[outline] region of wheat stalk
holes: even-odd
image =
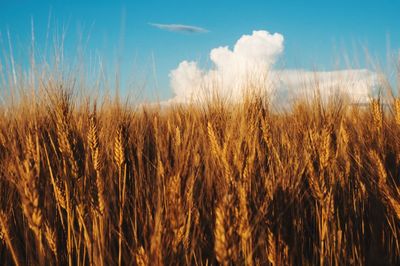
[[[370,150],[369,152],[369,156],[374,164],[377,168],[378,172],[378,184],[379,188],[383,189],[386,187],[387,183],[387,173],[383,163],[378,153],[374,150]]]
[[[122,125],[120,125],[117,130],[114,141],[114,160],[119,170],[121,168],[125,161],[125,152],[123,131],[124,129]]]
[[[122,265],[122,233],[123,215],[125,203],[125,198],[126,176],[126,167],[125,160],[126,162],[125,153],[125,129],[122,124],[118,128],[116,134],[114,142],[114,159],[118,169],[118,198],[119,212],[118,233],[119,231],[118,240],[118,265]]]
[[[26,158],[23,162],[23,169],[21,175],[21,182],[20,186],[23,211],[28,221],[30,227],[34,233],[38,240],[41,239],[42,213],[39,204],[39,200],[38,175],[39,175],[37,163],[39,163],[34,159],[38,157],[36,154],[37,150],[31,134],[27,134],[27,151]]]
[[[7,215],[2,211],[0,211],[0,228],[1,234],[6,243],[7,246],[10,251],[14,264],[17,266],[21,265],[21,258],[17,249],[15,249],[9,230],[8,223]]]
[[[333,139],[332,135],[333,133],[333,129],[328,127],[329,128],[324,128],[322,134],[322,142],[320,154],[320,169],[325,169],[329,167],[331,165],[331,161],[334,155],[333,146]]]
[[[221,148],[218,141],[217,137],[212,126],[210,122],[208,122],[207,129],[209,139],[211,146],[211,150],[214,155],[218,157],[219,156],[221,155]]]
[[[151,265],[162,265],[163,254],[162,239],[163,228],[162,213],[162,209],[160,205],[161,203],[159,198],[156,209],[156,214],[155,212],[153,231],[150,240],[150,257]]]
[[[394,102],[395,116],[395,121],[398,127],[399,125],[400,127],[400,98],[395,98]]]
[[[383,110],[379,99],[373,99],[371,102],[371,108],[374,126],[377,131],[380,134],[382,132],[383,124]]]
[[[252,259],[251,234],[251,230],[249,218],[249,211],[247,205],[247,192],[243,182],[239,182],[238,190],[239,200],[239,213],[238,211],[239,216],[238,218],[239,222],[239,226],[238,230],[241,241],[241,248],[242,252],[246,259],[246,265],[252,265]]]
[[[168,200],[169,221],[170,221],[171,228],[174,234],[172,245],[174,250],[176,250],[179,243],[183,240],[184,234],[185,216],[183,212],[183,207],[181,195],[181,179],[179,174],[173,176],[170,180],[167,188],[168,190],[167,194]]]
[[[21,178],[19,185],[23,212],[28,222],[29,227],[34,233],[40,254],[39,255],[40,263],[43,263],[45,255],[42,238],[42,231],[43,213],[40,205],[39,176],[39,150],[37,137],[34,141],[33,133],[28,132],[26,139],[26,151],[25,160],[21,163],[22,168],[20,172]]]
[[[67,103],[61,102],[56,108],[56,122],[57,136],[59,147],[58,145],[59,150],[63,156],[65,165],[64,166],[64,172],[67,173],[68,167],[70,167],[71,173],[73,178],[76,179],[80,178],[79,173],[79,166],[76,159],[74,149],[75,147],[73,146],[71,132],[70,128],[69,123],[71,119],[70,111]]]
[[[97,206],[99,210],[101,215],[104,215],[105,207],[106,206],[105,193],[104,191],[105,187],[104,182],[101,176],[101,163],[99,143],[98,129],[96,115],[95,110],[91,115],[89,119],[88,141],[91,152],[93,167],[96,173],[96,180],[97,202],[98,206]]]
[[[225,211],[226,206],[223,203],[216,207],[215,212],[215,227],[214,234],[215,240],[214,249],[216,256],[218,262],[222,265],[228,265],[229,258],[228,257],[229,255],[228,250],[229,246],[228,245],[227,234],[225,226],[225,222],[227,218],[226,209]]]
[[[48,245],[50,249],[53,253],[56,258],[57,258],[57,248],[56,233],[46,222],[45,227],[45,237],[47,241]]]
[[[141,266],[145,266],[149,265],[149,259],[143,247],[141,246],[140,246],[135,253],[135,257],[136,265]]]
[[[274,235],[272,231],[270,230],[268,230],[267,241],[267,256],[268,260],[273,266],[277,265],[277,259],[276,244],[276,240]]]

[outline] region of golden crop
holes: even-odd
[[[331,265],[400,264],[400,104],[397,98],[388,106],[378,99],[372,100],[370,106],[354,106],[335,101],[324,103],[320,100],[296,103],[288,111],[274,111],[264,97],[252,95],[238,104],[224,104],[215,100],[203,105],[172,105],[166,108],[144,106],[135,108],[115,102],[102,103],[89,99],[77,105],[71,91],[56,86],[45,95],[0,108],[0,264],[33,265],[254,265]]]

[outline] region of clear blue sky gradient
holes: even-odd
[[[67,49],[74,53],[74,44],[78,45],[80,33],[86,40],[90,34],[87,50],[102,56],[107,64],[112,65],[119,61],[123,79],[138,79],[145,80],[148,87],[162,99],[170,98],[171,94],[168,75],[182,60],[198,60],[207,65],[209,52],[213,48],[227,45],[231,47],[242,34],[249,34],[254,30],[267,30],[272,33],[279,32],[285,37],[285,49],[279,65],[284,68],[331,69],[336,67],[335,62],[346,54],[354,64],[357,57],[361,68],[365,66],[365,58],[363,50],[364,46],[375,59],[385,65],[388,51],[400,51],[400,1],[355,1],[344,0],[328,1],[212,1],[206,0],[196,1],[66,1],[0,0],[0,45],[7,47],[7,31],[10,31],[15,56],[26,53],[31,41],[31,19],[33,18],[37,50],[44,51],[49,16],[51,20],[51,34],[65,26],[67,30]],[[184,33],[164,31],[149,25],[149,23],[184,24],[206,28],[209,33]]]

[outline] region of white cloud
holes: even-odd
[[[179,65],[177,69],[171,71],[170,78],[171,85],[173,89],[176,96],[176,100],[183,102],[187,101],[198,91],[199,91],[202,85],[204,76],[203,72],[199,69],[196,62],[183,61]]]
[[[286,101],[293,97],[298,97],[305,93],[311,93],[318,87],[323,97],[340,92],[348,94],[354,102],[365,102],[371,94],[371,89],[379,85],[379,77],[376,73],[366,70],[348,70],[324,72],[312,72],[301,70],[284,70],[280,71],[271,69],[284,50],[284,37],[278,33],[271,34],[266,31],[253,31],[252,35],[243,35],[236,43],[232,50],[228,46],[211,49],[210,58],[214,68],[207,70],[200,69],[197,62],[191,61],[182,61],[178,67],[170,72],[170,82],[175,96],[171,101],[180,102],[187,102],[193,100],[201,100],[211,94],[217,94],[235,101],[240,100],[251,84],[258,89],[265,90],[272,93],[276,101]]]
[[[347,95],[353,103],[365,103],[369,101],[369,97],[377,94],[377,90],[383,80],[383,77],[372,71],[364,69],[345,69],[347,70],[331,71],[317,71],[313,72],[301,70],[294,70],[272,71],[271,76],[271,80],[273,81],[274,95],[276,99],[280,102],[290,99],[295,99],[301,97],[311,96],[315,91],[315,89],[319,89],[322,97],[326,99],[330,96],[337,94]]]
[[[149,23],[149,25],[164,30],[177,32],[196,33],[204,33],[209,32],[208,30],[201,27],[188,25],[178,24],[167,24],[153,23]]]

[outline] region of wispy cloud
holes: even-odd
[[[196,33],[205,33],[210,32],[206,29],[201,27],[188,25],[178,24],[165,24],[153,23],[149,23],[151,26],[164,30],[176,32]]]

